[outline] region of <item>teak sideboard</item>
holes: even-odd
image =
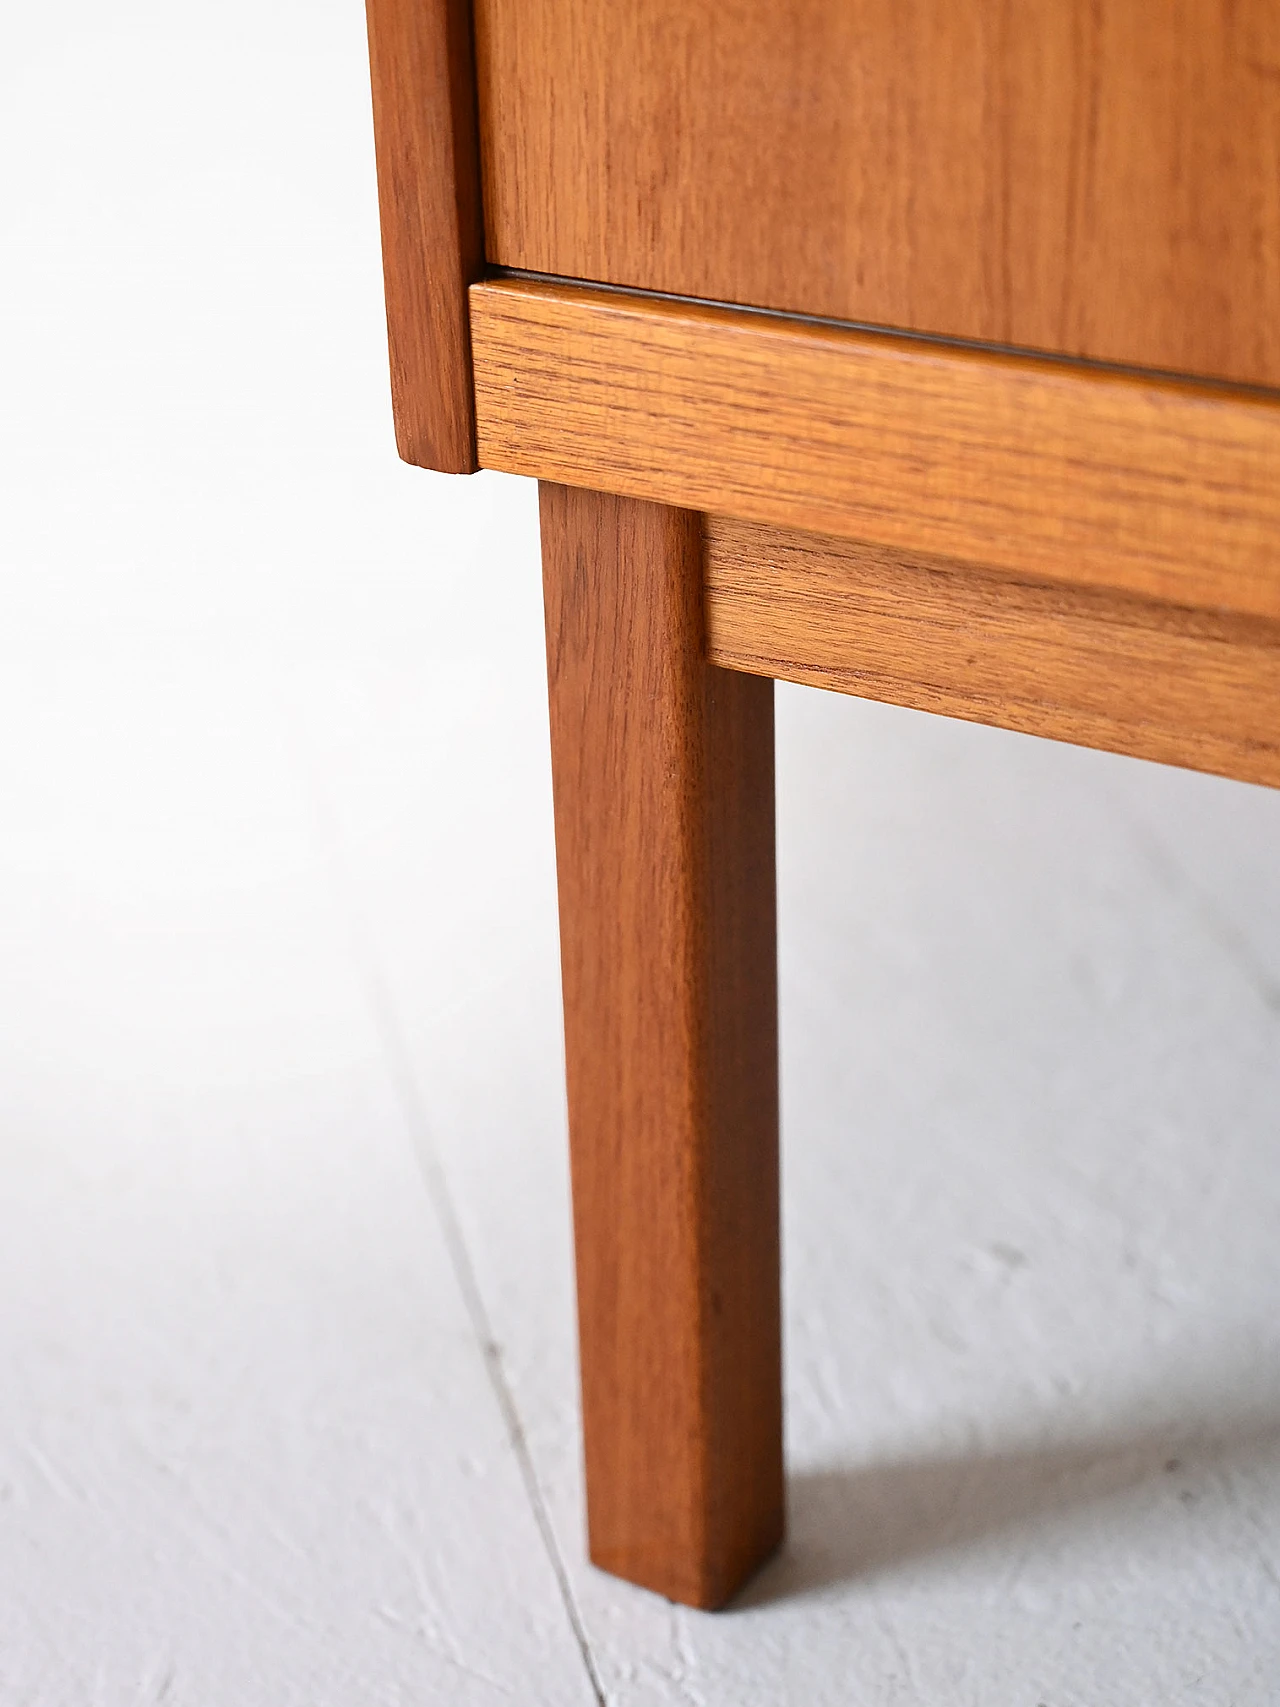
[[[719,1606],[781,1539],[783,1523],[779,1270],[772,678],[790,680],[1280,786],[1280,4],[1267,0],[659,0],[367,0],[396,441],[406,461],[446,472],[505,469],[540,481],[589,1545],[596,1564],[683,1602]]]

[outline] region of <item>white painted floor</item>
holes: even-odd
[[[548,766],[534,490],[491,476],[456,482],[401,468],[391,448],[361,13],[353,4],[121,5],[6,14],[0,66],[0,1692],[2,1707],[353,1707],[359,1703],[1053,1707],[1261,1707],[1280,1702],[1280,795],[800,690],[778,689],[790,1543],[731,1612],[695,1615],[595,1574],[583,1563]]]

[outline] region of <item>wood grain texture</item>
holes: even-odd
[[[708,516],[706,523],[705,594],[709,658],[719,665],[1280,787],[1280,624],[1182,609],[1107,592],[1014,581],[1007,577],[840,540]]]
[[[1267,0],[1046,0],[1028,7],[987,0],[721,0],[477,0],[485,211],[491,262],[551,274],[1265,384],[1280,385],[1280,7]]]
[[[590,1555],[599,1566],[691,1605],[720,1605],[779,1540],[782,1522],[772,684],[707,667],[703,657],[700,518],[663,507],[544,484],[541,506]]]
[[[405,461],[444,472],[469,473],[477,468],[466,289],[484,266],[470,0],[366,0],[393,408],[398,451]]]
[[[480,461],[484,466],[1011,571],[1025,577],[1104,587],[1180,604],[1280,617],[1280,399],[1220,387],[1146,377],[742,312],[573,287],[509,280],[476,285],[471,293]]]

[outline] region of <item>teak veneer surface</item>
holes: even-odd
[[[522,280],[495,280],[471,287],[479,455],[482,466],[1009,571],[1020,576],[1117,590],[1177,604],[1280,618],[1280,399],[1230,388],[1162,379],[694,304]]]
[[[775,676],[1280,784],[1280,393],[1280,263],[1280,3],[1268,0],[729,0],[474,0],[476,81],[470,0],[367,0],[396,438],[406,460],[461,473],[481,465],[539,477],[589,1538],[595,1563],[685,1603],[720,1605],[779,1541],[783,1527],[772,681]],[[489,263],[627,287],[479,278]],[[1127,369],[1000,351],[978,345],[1034,346]],[[854,328],[850,320],[947,335],[938,341]]]
[[[393,411],[398,451],[405,461],[445,472],[466,473],[476,470],[475,426],[466,289],[483,269],[483,244],[471,18],[468,0],[366,0]]]
[[[782,1536],[782,1495],[772,683],[706,664],[701,591],[701,518],[660,506],[544,484],[540,493],[589,1540],[595,1563],[683,1602],[719,1605]]]
[[[1001,575],[851,542],[709,516],[705,524],[705,588],[708,658],[715,664],[1280,787],[1280,623],[1191,611],[1100,590],[1021,582]]]
[[[734,0],[475,0],[487,250],[490,262],[539,272],[1250,382],[1280,385],[1280,5],[1271,0],[1052,0]]]

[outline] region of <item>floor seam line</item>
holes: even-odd
[[[520,1471],[526,1494],[598,1707],[609,1707],[538,1478],[514,1395],[502,1364],[501,1351],[492,1328],[444,1173],[430,1136],[399,1028],[389,1008],[390,998],[379,971],[370,970],[369,994],[376,1024],[427,1193],[445,1239],[454,1271]]]
[[[289,710],[277,704],[307,788],[322,856],[337,890],[339,910],[345,917],[348,942],[418,1169],[448,1252],[449,1261],[516,1460],[529,1505],[556,1583],[597,1707],[610,1707],[536,1471],[516,1402],[505,1372],[476,1274],[421,1099],[393,998],[358,904],[353,901],[354,886],[343,857],[341,836]]]

